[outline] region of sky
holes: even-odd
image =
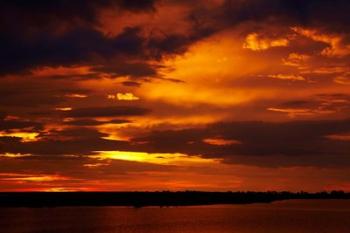
[[[272,190],[307,191],[350,190],[350,20],[348,16],[350,2],[346,0],[102,0],[55,0],[3,0],[0,7],[0,191],[121,191],[192,190],[224,191],[251,190],[261,191]]]

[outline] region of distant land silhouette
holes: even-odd
[[[290,192],[213,192],[185,191],[177,192],[164,191],[160,192],[56,192],[0,192],[0,207],[49,207],[72,206],[131,206],[136,208],[148,206],[158,206],[162,207],[171,206],[210,205],[219,204],[239,204],[262,203],[268,203],[281,200],[302,199],[350,199],[350,193],[346,193],[342,191],[322,192],[315,193],[299,192],[294,193]]]

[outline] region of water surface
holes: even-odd
[[[120,233],[194,233],[294,233],[350,233],[350,200],[293,200],[277,202],[270,204],[230,205],[200,206],[163,208],[155,207],[140,208],[138,209],[126,207],[70,207],[48,208],[0,208],[0,233],[7,233]]]

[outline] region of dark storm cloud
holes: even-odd
[[[38,35],[32,39],[18,37],[14,38],[4,35],[0,44],[2,53],[0,63],[0,73],[9,73],[25,71],[38,66],[57,66],[61,65],[66,66],[91,62],[99,57],[103,59],[110,59],[118,55],[137,55],[142,49],[143,38],[140,37],[138,28],[127,28],[119,35],[113,38],[107,38],[102,33],[93,29],[77,28],[61,35],[47,34]]]
[[[224,123],[211,125],[203,129],[189,129],[174,131],[170,130],[166,131],[156,131],[146,136],[134,139],[133,142],[137,144],[140,142],[140,146],[139,150],[146,150],[152,152],[165,152],[172,153],[177,152],[196,155],[202,155],[205,157],[220,158],[229,163],[240,163],[261,166],[350,166],[350,161],[349,157],[350,145],[350,141],[331,140],[325,136],[344,134],[350,132],[350,120],[344,120],[342,121],[300,121],[276,123],[264,122],[242,122]],[[240,142],[224,145],[212,145],[204,142],[203,140],[209,138],[218,138]]]
[[[112,106],[110,107],[98,107],[80,108],[74,109],[66,113],[67,118],[68,117],[73,117],[77,118],[84,117],[109,117],[130,116],[140,116],[145,115],[150,112],[148,109],[139,107],[127,106]]]
[[[170,32],[161,32],[162,36],[156,35],[141,35],[142,28],[125,28],[121,34],[114,37],[107,37],[101,32],[94,29],[94,25],[98,25],[99,10],[107,8],[137,12],[142,11],[157,11],[155,1],[150,0],[136,1],[109,0],[95,1],[91,0],[85,1],[80,0],[76,1],[61,0],[57,1],[45,1],[41,0],[31,1],[2,1],[0,7],[1,26],[0,47],[1,52],[0,67],[0,74],[24,72],[38,66],[51,66],[85,64],[98,66],[105,70],[111,69],[103,66],[113,58],[121,60],[127,56],[143,60],[155,58],[159,59],[165,55],[183,53],[193,43],[218,31],[246,22],[254,22],[261,23],[273,21],[287,28],[300,25],[320,28],[326,30],[340,32],[349,32],[349,18],[350,2],[343,0],[311,0],[307,1],[299,0],[241,0],[237,1],[226,0],[223,5],[214,9],[204,8],[200,1],[188,2],[182,2],[182,4],[188,4],[189,12],[187,20],[191,23],[192,28],[188,35],[174,34]],[[135,64],[123,62],[113,73],[133,76],[152,75],[156,74],[156,69],[145,64]],[[167,4],[173,1],[162,1]],[[135,71],[130,70],[135,67]]]
[[[129,28],[125,28],[123,32],[114,37],[107,37],[97,30],[89,28],[90,29],[79,27],[59,35],[47,33],[41,33],[29,39],[21,36],[14,37],[3,34],[1,39],[0,48],[2,52],[0,62],[0,74],[15,73],[21,73],[40,66],[55,66],[89,65],[97,67],[96,71],[111,73],[113,75],[124,75],[133,77],[150,76],[155,76],[157,67],[145,63],[135,62],[126,62],[123,60],[145,60],[160,59],[164,56],[171,54],[176,54],[184,52],[188,46],[199,38],[206,36],[204,34],[192,36],[172,35],[167,35],[155,38],[149,38],[141,34],[142,29],[137,27]]]
[[[170,32],[161,33],[156,35],[152,33],[148,35],[140,33],[144,30],[138,27],[126,28],[120,34],[113,37],[107,35],[95,29],[98,27],[99,9],[114,7],[118,10],[130,10],[136,14],[141,10],[155,10],[155,1],[123,1],[119,0],[87,1],[70,1],[62,0],[53,2],[37,0],[39,1],[5,1],[0,4],[1,29],[0,44],[1,55],[0,62],[0,75],[25,72],[39,66],[69,66],[81,64],[95,66],[102,71],[111,71],[112,74],[133,76],[138,77],[156,75],[156,68],[144,63],[136,62],[139,60],[146,61],[150,59],[161,59],[164,55],[183,53],[190,44],[212,33],[206,29],[196,29],[188,35],[174,34]],[[134,60],[135,62],[124,62]]]
[[[154,10],[154,5],[156,1],[152,0],[98,0],[100,1],[92,0],[74,0],[76,1],[64,0],[49,1],[41,0],[33,0],[29,1],[23,0],[5,0],[1,2],[0,9],[2,26],[11,31],[14,30],[18,30],[11,27],[11,25],[16,24],[23,27],[22,29],[30,31],[32,29],[43,27],[50,25],[59,25],[62,21],[70,24],[87,23],[89,24],[94,23],[98,23],[98,11],[105,8],[114,9],[117,11],[123,10],[132,11],[145,11]],[[29,28],[25,28],[25,26],[29,26]]]
[[[5,0],[0,2],[0,27],[1,31],[0,42],[0,49],[2,52],[0,59],[0,74],[23,72],[38,66],[55,66],[64,65],[68,66],[84,62],[97,63],[92,58],[96,59],[101,58],[110,58],[111,55],[130,53],[134,54],[140,51],[142,40],[137,34],[137,29],[125,29],[124,33],[114,38],[108,39],[100,32],[94,30],[94,27],[99,25],[99,14],[101,10],[108,8],[117,12],[126,11],[130,11],[136,13],[140,11],[154,11],[155,0],[128,1],[124,0],[104,0],[100,1],[90,0],[83,0],[71,1],[65,0],[51,1],[37,0],[31,1],[19,0],[9,1]]]
[[[69,66],[81,64],[95,66],[97,70],[119,75],[127,75],[133,77],[156,75],[156,68],[144,63],[136,62],[139,60],[146,61],[150,59],[161,59],[164,55],[181,53],[185,51],[188,45],[210,33],[198,30],[190,35],[180,35],[169,32],[164,33],[160,36],[142,34],[143,29],[138,27],[126,28],[118,35],[111,37],[97,30],[99,14],[99,10],[106,8],[118,10],[128,10],[136,13],[142,10],[151,11],[155,10],[155,1],[148,0],[138,1],[107,0],[99,1],[68,1],[64,0],[54,1],[5,1],[0,4],[1,29],[0,44],[1,55],[0,62],[0,75],[25,72],[39,66]]]

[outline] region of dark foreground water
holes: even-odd
[[[129,233],[200,233],[324,233],[350,233],[350,200],[294,200],[277,202],[269,204],[235,205],[165,208],[153,207],[139,209],[118,207],[84,207],[40,208],[0,208],[0,233],[7,233],[112,233],[116,232]]]

